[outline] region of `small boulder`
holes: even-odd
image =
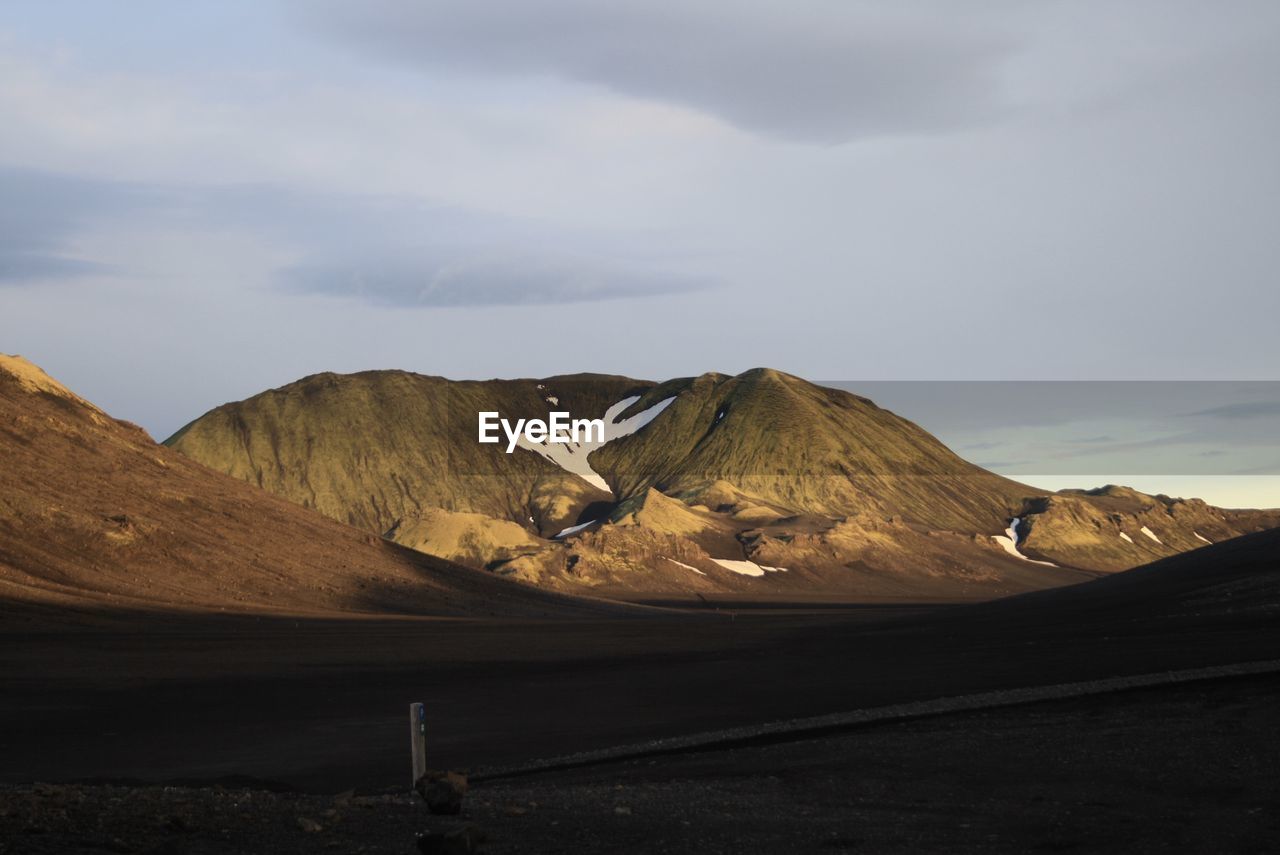
[[[415,789],[424,800],[431,813],[441,815],[455,815],[461,812],[462,800],[468,788],[466,776],[452,771],[443,772],[428,770],[415,784]]]

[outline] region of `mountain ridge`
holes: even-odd
[[[6,604],[0,618],[8,622],[77,614],[85,616],[129,612],[277,614],[346,616],[371,614],[458,617],[492,614],[521,615],[590,614],[613,608],[519,585],[413,550],[332,520],[237,479],[230,478],[157,443],[139,426],[112,418],[22,358],[0,355],[0,599]]]
[[[774,369],[756,368],[736,376],[711,373],[659,382],[596,374],[486,381],[456,381],[399,371],[316,375],[216,409],[165,442],[217,468],[360,527],[469,564],[559,590],[589,590],[623,596],[670,590],[784,591],[805,588],[846,596],[931,595],[978,598],[1065,584],[1153,560],[1192,546],[1197,524],[1214,539],[1280,523],[1280,514],[1231,512],[1175,500],[1040,490],[991,473],[958,456],[926,431],[862,396],[816,385]],[[599,418],[612,407],[621,421],[656,412],[645,426],[598,447],[577,448],[605,484],[590,484],[540,447],[523,447],[508,455],[476,443],[473,420],[478,409],[495,409],[512,417],[545,417],[550,409],[569,410],[574,417]]]

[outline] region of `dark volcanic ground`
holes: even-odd
[[[972,606],[922,606],[682,612],[658,610],[599,618],[315,620],[84,615],[58,626],[5,611],[0,628],[0,782],[26,786],[4,792],[0,838],[10,850],[60,852],[73,845],[117,851],[341,851],[404,851],[414,831],[441,825],[410,800],[334,802],[333,793],[400,794],[409,788],[407,706],[427,702],[429,765],[471,771],[661,737],[954,695],[1280,658],[1280,530],[1239,539],[1085,585]],[[1275,851],[1277,680],[1257,677],[876,726],[825,739],[684,755],[518,779],[479,781],[468,810],[493,835],[493,851],[982,851]],[[255,791],[159,789],[138,783],[231,783]],[[78,778],[132,784],[120,788],[55,786]],[[269,795],[263,782],[278,782],[315,795]]]
[[[422,699],[429,707],[428,751],[431,765],[467,770],[691,732],[967,693],[1280,657],[1280,634],[1269,611],[1156,617],[986,606],[848,610],[835,614],[678,615],[647,620],[246,622],[238,620],[125,631],[6,635],[0,648],[0,734],[3,782],[86,779],[203,780],[241,774],[322,792],[407,784],[407,704]]]
[[[415,796],[346,794],[335,797],[238,789],[36,785],[0,789],[0,853],[122,852],[205,853],[414,853],[416,836],[473,824],[488,837],[480,851],[496,853],[1084,852],[1273,853],[1280,834],[1280,744],[1280,678],[1270,676],[1211,681],[872,726],[825,738],[666,757],[475,784],[460,819],[431,817]]]

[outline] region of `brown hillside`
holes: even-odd
[[[0,355],[0,598],[10,621],[49,607],[85,611],[178,610],[308,614],[368,612],[423,615],[583,613],[596,607],[545,593],[402,548],[224,475],[155,443],[141,428],[115,420],[63,387],[25,359]]]

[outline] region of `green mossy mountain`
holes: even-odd
[[[521,450],[508,455],[498,446],[477,443],[477,412],[496,411],[509,416],[546,417],[551,396],[576,415],[595,419],[617,400],[646,391],[653,384],[605,375],[580,375],[534,380],[457,381],[399,371],[371,371],[351,375],[317,374],[237,403],[220,406],[179,430],[165,444],[222,472],[250,482],[333,518],[381,534],[432,509],[481,514],[555,531],[574,522],[582,508],[610,496],[536,454]]]
[[[848,597],[990,597],[1076,582],[1280,523],[1276,512],[1238,512],[1117,489],[1052,493],[1012,481],[965,461],[922,428],[862,397],[762,367],[736,376],[709,374],[660,382],[591,374],[524,380],[454,381],[397,371],[317,375],[211,411],[168,440],[167,444],[217,470],[408,546],[549,587],[610,592],[826,592]],[[536,452],[477,443],[477,412],[497,411],[507,418],[545,418],[549,410],[567,410],[576,418],[600,418],[612,407],[621,421],[644,413],[653,417],[642,428],[587,452],[596,485]],[[999,542],[1017,517],[1016,544]]]
[[[594,454],[591,461],[622,497],[636,495],[651,487],[698,504],[717,481],[729,482],[743,492],[788,511],[842,516],[861,513],[897,516],[937,528],[998,531],[1033,488],[1005,479],[965,461],[924,430],[867,399],[845,392],[820,386],[771,369],[754,369],[736,377],[711,374],[654,388],[633,410],[675,392],[676,398],[649,429],[607,445]]]

